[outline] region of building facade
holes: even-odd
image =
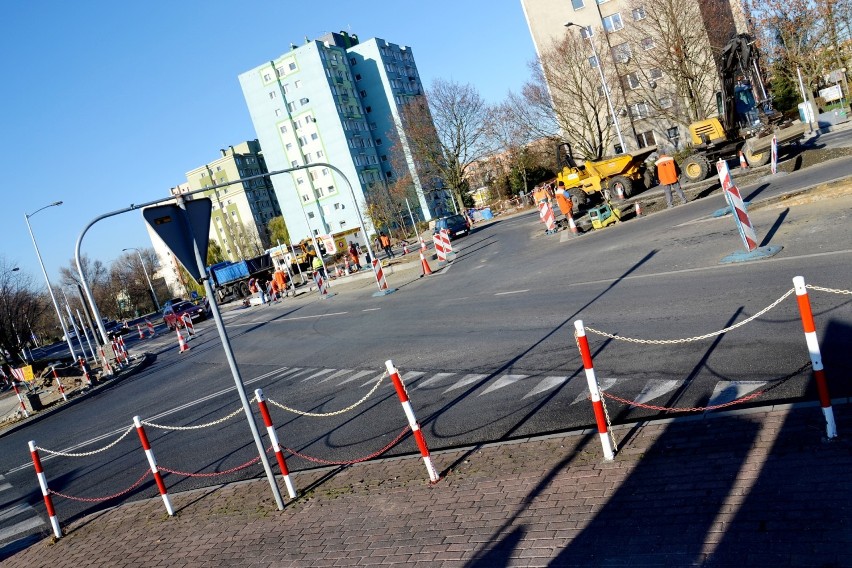
[[[400,106],[422,90],[411,49],[375,38],[361,44],[356,36],[342,33],[328,35],[300,46],[291,45],[291,50],[240,75],[239,79],[250,115],[270,171],[304,167],[285,174],[272,176],[272,182],[291,237],[295,242],[310,235],[348,235],[361,241],[369,236],[360,235],[358,213],[360,209],[368,234],[374,230],[363,213],[368,191],[385,191],[398,174],[391,166],[390,154],[395,126]],[[412,178],[416,180],[415,201],[410,204],[421,219],[430,219],[434,214],[416,171],[411,167]],[[314,163],[332,165],[340,170],[345,178],[326,166],[309,167]]]
[[[715,106],[715,92],[720,89],[715,67],[713,46],[721,46],[737,33],[745,31],[745,20],[740,0],[617,0],[521,0],[525,16],[539,58],[570,33],[580,34],[588,51],[586,61],[590,68],[602,67],[606,74],[606,82],[615,106],[613,113],[600,109],[608,122],[614,113],[624,141],[624,148],[615,139],[606,150],[615,154],[657,144],[679,150],[688,138],[687,131],[689,120],[679,119],[678,106],[686,104],[677,94],[684,89],[673,81],[672,73],[664,70],[664,65],[649,63],[666,59],[663,52],[672,38],[653,37],[653,29],[667,26],[649,25],[649,14],[676,11],[678,15],[675,19],[686,23],[691,32],[686,42],[688,48],[706,58],[702,63],[707,71],[702,83],[696,90],[702,107],[709,109]],[[597,47],[597,58],[592,50],[592,41]]]

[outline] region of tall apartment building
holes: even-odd
[[[610,146],[609,151],[625,151],[661,143],[680,148],[688,137],[685,124],[680,124],[655,112],[653,107],[666,108],[678,104],[664,87],[669,79],[658,67],[640,68],[635,55],[638,51],[655,49],[660,39],[649,36],[633,45],[626,40],[631,26],[636,26],[649,15],[642,0],[520,0],[537,53],[540,57],[569,33],[582,33],[583,38],[598,40],[600,62],[593,55],[589,45],[588,64],[594,68],[600,63],[609,75],[607,80],[609,91],[625,104],[616,110],[626,148],[621,148],[617,140]],[[746,23],[740,0],[680,0],[670,4],[685,12],[678,17],[703,31],[696,35],[703,47],[709,51],[711,45],[722,45],[735,34],[746,31]],[[712,105],[719,82],[713,75],[715,82],[703,89],[702,96],[706,95],[706,103]],[[585,28],[582,32],[576,27],[565,28],[566,21]],[[648,84],[662,87],[649,95]],[[658,97],[652,105],[648,101],[648,96]],[[660,6],[660,0],[646,0]],[[601,109],[601,115],[606,114],[606,109]]]
[[[262,177],[195,194],[191,197],[209,197],[212,203],[210,239],[218,244],[227,259],[234,261],[255,256],[271,246],[268,228],[269,221],[282,214],[277,199],[268,177]],[[219,150],[220,157],[186,173],[187,182],[172,188],[172,194],[182,194],[269,172],[258,140],[251,140]],[[149,235],[160,262],[160,274],[175,295],[183,294],[177,262],[162,241],[149,228]]]
[[[328,163],[341,170],[352,186],[351,193],[344,179],[330,168],[318,166],[273,176],[272,180],[291,238],[299,240],[310,235],[349,235],[360,240],[357,207],[363,208],[366,194],[371,191],[383,191],[398,175],[391,166],[389,133],[396,130],[395,116],[408,99],[423,92],[411,50],[376,38],[360,44],[357,37],[343,32],[330,34],[299,46],[291,45],[291,50],[238,76],[251,118],[271,172],[321,162]],[[426,190],[413,165],[408,166],[415,184],[413,208],[424,221],[441,212],[426,196]],[[367,231],[371,232],[370,220],[364,216]]]

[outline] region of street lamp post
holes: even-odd
[[[602,69],[602,62],[598,54],[593,40],[590,33],[587,37],[592,48],[593,54],[597,63],[597,67],[605,96],[607,102],[611,117],[613,121],[622,151],[624,153],[627,149],[621,131],[617,116],[614,110],[611,100],[608,87]],[[565,22],[564,27],[568,28],[573,26],[585,30],[584,26],[571,22]]]
[[[63,201],[56,201],[37,210],[30,214],[25,214],[25,220],[44,276],[47,284],[48,291],[55,309],[57,316],[72,358],[75,361],[77,357],[72,344],[71,339],[66,327],[56,299],[54,294],[38,247],[29,221],[29,218],[44,209],[54,206],[62,205]]]
[[[150,278],[145,268],[143,259],[141,253],[137,248],[130,247],[128,248],[122,249],[122,252],[133,250],[137,252],[143,272],[147,281],[156,310],[158,311],[160,310],[160,306],[154,289]]]

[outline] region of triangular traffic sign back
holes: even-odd
[[[193,247],[193,237],[196,242],[203,262],[206,262],[212,207],[212,201],[208,198],[200,198],[185,201],[185,211],[175,204],[170,204],[151,207],[143,210],[143,216],[148,224],[162,240],[189,273],[200,284],[203,276],[197,265]]]

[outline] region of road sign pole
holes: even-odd
[[[256,446],[279,511],[284,509],[284,503],[272,470],[254,418],[241,376],[235,360],[233,352],[215,297],[210,278],[205,276],[201,277],[207,296],[210,300],[209,304],[238,393]],[[189,216],[185,214],[186,209],[184,199],[178,195],[176,199],[178,207],[184,211],[183,220],[186,225],[187,233],[191,239],[197,266],[201,274],[205,274],[205,263],[201,256]]]

